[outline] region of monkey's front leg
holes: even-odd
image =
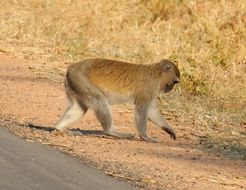
[[[176,140],[176,135],[174,131],[170,125],[168,123],[162,116],[157,109],[156,102],[154,102],[150,108],[148,114],[148,119],[155,124],[159,126],[166,132],[170,135],[172,139]]]
[[[135,108],[135,121],[136,127],[139,133],[141,139],[147,142],[151,142],[155,143],[158,141],[147,136],[146,131],[147,133],[147,127],[146,125],[147,121],[148,105],[136,105]]]

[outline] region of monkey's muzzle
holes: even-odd
[[[168,93],[169,92],[173,89],[174,85],[174,83],[170,83],[172,84],[166,84],[164,88],[164,93]]]

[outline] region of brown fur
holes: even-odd
[[[65,84],[68,97],[71,102],[79,105],[84,115],[89,107],[90,108],[94,109],[97,116],[107,134],[123,138],[132,136],[133,135],[120,134],[117,132],[112,132],[112,120],[109,108],[109,104],[114,104],[130,102],[132,101],[136,106],[136,124],[141,136],[144,140],[149,140],[146,135],[146,129],[142,130],[142,124],[144,129],[145,127],[148,110],[152,110],[154,120],[159,125],[175,139],[175,135],[170,126],[164,121],[160,117],[153,106],[155,100],[159,93],[164,92],[169,92],[180,79],[180,74],[178,68],[171,62],[166,59],[154,64],[134,64],[112,60],[104,59],[89,59],[69,66]],[[64,118],[63,120],[63,124],[57,124],[57,129],[62,129],[66,123]],[[77,110],[77,106],[73,106],[70,110],[68,119],[72,113],[72,109]]]

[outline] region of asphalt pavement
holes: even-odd
[[[0,127],[0,190],[131,190],[136,189],[128,184],[113,178],[96,169],[88,167],[82,164],[82,162],[78,159],[53,149],[49,147],[38,143],[28,142],[12,134],[6,129]]]

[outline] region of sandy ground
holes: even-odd
[[[86,163],[102,170],[109,175],[125,180],[141,189],[196,189],[201,190],[208,189],[213,190],[246,189],[246,165],[245,161],[235,160],[231,160],[218,154],[207,153],[200,143],[200,135],[196,135],[192,134],[192,126],[184,126],[175,119],[169,116],[169,121],[175,128],[178,135],[178,140],[174,141],[157,127],[149,123],[149,135],[156,137],[160,141],[157,143],[147,143],[142,141],[137,137],[132,140],[123,140],[107,137],[102,134],[102,130],[93,113],[89,111],[83,119],[71,127],[67,134],[54,133],[51,128],[63,113],[66,107],[66,101],[61,76],[51,76],[53,69],[47,66],[37,64],[0,55],[0,114],[1,122],[5,122],[9,130],[24,138],[29,141],[37,141],[48,145],[76,156]],[[133,121],[132,106],[119,106],[113,107],[113,112],[115,125],[120,130],[136,133]],[[45,68],[47,76],[44,71],[40,77],[40,71]],[[70,132],[76,132],[77,135],[74,134]],[[62,69],[66,68],[65,64]]]

